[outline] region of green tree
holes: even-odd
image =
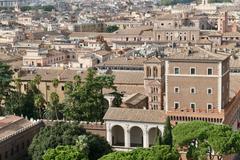
[[[115,91],[116,92],[111,93],[114,97],[113,102],[112,100],[112,105],[115,107],[120,107],[121,103],[122,105],[122,100],[123,94],[120,93]]]
[[[37,74],[34,78],[33,82],[34,80],[34,82],[38,87],[39,90],[39,86],[40,84],[42,79],[41,75]]]
[[[63,118],[63,114],[62,112],[64,105],[61,103],[60,103],[58,94],[56,92],[52,92],[50,96],[50,102],[47,103],[46,111],[45,112],[45,116],[47,119],[51,119],[53,120],[57,119],[58,120]]]
[[[5,102],[4,112],[6,116],[7,115],[15,114],[19,116],[23,115],[24,116],[28,116],[28,113],[25,113],[24,108],[24,107],[28,107],[26,106],[25,105],[25,101],[26,97],[25,95],[18,92],[12,92],[8,97]]]
[[[102,160],[141,160],[177,160],[179,159],[179,155],[176,150],[173,149],[169,146],[165,145],[156,145],[158,146],[154,146],[148,149],[139,148],[129,152],[114,152],[106,155],[99,159]]]
[[[33,160],[38,160],[42,159],[43,154],[49,149],[53,149],[60,145],[74,145],[79,135],[86,134],[86,130],[80,127],[77,124],[73,123],[74,124],[66,123],[54,123],[53,126],[47,126],[41,129],[39,133],[36,135],[35,135],[31,144],[28,149],[28,152],[32,159]]]
[[[79,85],[80,85],[81,81],[81,79],[80,75],[75,75],[74,78],[75,83]]]
[[[182,147],[189,144],[193,142],[193,140],[198,141],[205,141],[203,140],[207,138],[207,131],[209,130],[210,124],[206,122],[198,121],[194,121],[190,122],[184,123],[179,124],[174,127],[173,132],[174,145],[175,145],[178,147]]]
[[[161,145],[162,143],[162,136],[160,132],[158,127],[156,127],[156,129],[157,133],[155,138],[154,141],[154,145]]]
[[[41,129],[39,133],[35,136],[34,137],[32,142],[28,150],[29,154],[33,160],[37,160],[41,159],[46,151],[50,149],[56,149],[57,146],[70,146],[77,149],[79,152],[80,150],[82,154],[87,156],[89,160],[96,160],[101,157],[105,154],[107,154],[111,152],[111,147],[104,138],[94,135],[88,133],[81,127],[76,123],[55,123],[51,126],[47,126]],[[52,150],[51,151],[47,151],[49,152],[47,157],[49,157],[50,153],[54,153],[54,157],[56,156],[55,152],[56,151]],[[64,152],[64,149],[61,150]]]
[[[24,12],[32,10],[32,7],[30,6],[23,6],[19,9],[23,12]]]
[[[57,88],[60,82],[57,78],[56,78],[52,80],[53,87],[55,88],[55,93],[57,90]]]
[[[207,141],[211,149],[214,151],[215,155],[217,155],[218,160],[221,160],[224,155],[234,154],[235,153],[239,153],[240,151],[240,139],[237,139],[240,137],[240,133],[238,132],[234,132],[230,126],[222,125],[212,125],[211,128],[208,133],[208,137]]]
[[[88,160],[87,155],[86,155],[80,150],[75,146],[71,146],[68,145],[64,146],[58,146],[54,149],[48,149],[45,154],[44,154],[42,159],[45,160]]]
[[[80,151],[86,155],[90,154],[89,153],[89,149],[88,142],[89,140],[87,135],[80,135],[76,141],[76,146]]]
[[[114,25],[110,26],[109,25],[106,29],[106,32],[111,33],[116,31],[120,28],[118,26]]]
[[[21,93],[21,89],[22,83],[20,79],[18,78],[16,79],[14,79],[14,83],[16,88],[19,93]]]
[[[88,135],[88,145],[89,151],[88,156],[89,160],[96,160],[100,158],[104,155],[108,154],[108,153],[112,152],[111,146],[108,143],[104,138],[97,135],[90,135],[92,134]]]
[[[55,7],[51,5],[45,5],[47,6],[42,6],[42,9],[47,12],[51,12],[54,8],[55,10]]]
[[[0,62],[0,115],[4,114],[3,113],[2,103],[6,98],[12,91],[12,87],[13,88],[10,83],[12,82],[12,77],[13,73],[9,66],[6,64],[2,62]]]
[[[104,98],[103,91],[104,88],[116,90],[116,87],[113,86],[114,77],[110,75],[97,75],[95,70],[91,69],[88,69],[88,73],[84,83],[80,83],[82,79],[78,78],[73,81],[75,82],[70,82],[65,84],[65,104],[64,115],[67,119],[76,120],[81,121],[79,120],[92,121],[101,121],[108,107],[108,101]]]
[[[37,108],[38,112],[38,116],[41,120],[43,117],[43,111],[45,108],[44,104],[45,106],[45,100],[42,94],[35,94],[34,97],[34,106]]]
[[[172,127],[170,121],[170,119],[171,118],[167,117],[164,128],[163,137],[162,139],[163,143],[163,144],[172,146],[173,144],[172,129]]]
[[[43,159],[45,160],[56,159],[60,159],[64,158],[68,159],[68,157],[70,157],[74,159],[78,157],[76,156],[80,153],[81,153],[81,157],[79,158],[90,160],[96,160],[102,157],[102,156],[111,152],[111,148],[109,144],[106,141],[106,140],[95,135],[87,134],[83,134],[85,135],[81,135],[77,138],[76,143],[75,145],[59,146],[54,149],[48,149],[43,156]],[[68,154],[69,148],[73,150],[74,152],[76,157],[72,156],[74,154],[70,151]],[[56,151],[59,149],[60,146],[61,148],[60,152]],[[79,153],[75,153],[76,149]],[[64,155],[61,154],[63,153]]]
[[[231,127],[224,125],[217,125],[199,121],[195,121],[191,122],[178,124],[174,129],[173,132],[174,142],[176,147],[188,146],[189,150],[187,156],[190,158],[198,160],[206,159],[207,155],[209,160],[213,158],[212,154],[214,150],[214,155],[220,160],[221,160],[224,155],[232,154],[240,152],[240,132],[238,131],[233,131]]]

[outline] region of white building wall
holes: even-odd
[[[133,141],[133,142],[137,140],[135,139],[130,139],[130,137],[135,137],[130,135],[131,128],[135,127],[139,127],[142,131],[143,135],[143,146],[144,148],[148,148],[149,146],[149,133],[150,129],[158,127],[162,134],[164,130],[164,124],[159,123],[155,123],[139,122],[120,121],[110,121],[106,120],[107,139],[107,140],[111,146],[112,144],[112,128],[115,126],[119,126],[123,128],[124,132],[124,140],[125,144],[124,148],[126,149],[130,149],[130,142]]]

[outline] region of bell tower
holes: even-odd
[[[154,56],[144,62],[144,85],[145,93],[148,97],[148,109],[155,110],[164,110],[163,102],[164,84],[164,62],[156,57]]]

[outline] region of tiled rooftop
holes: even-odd
[[[153,27],[149,26],[143,26],[135,28],[131,28],[120,30],[115,32],[115,34],[126,35],[138,35],[142,34],[143,31],[148,31],[152,30]]]
[[[139,93],[137,93],[135,94],[132,96],[131,96],[127,99],[126,99],[124,103],[134,105],[136,105],[141,102],[148,97],[144,95]]]
[[[29,72],[25,72],[21,77],[18,77],[22,80],[30,80],[34,79],[34,78],[37,74],[41,76],[43,81],[51,81],[59,76],[60,76],[60,81],[72,81],[75,75],[80,74],[80,76],[84,79],[86,76],[86,72],[81,72],[81,73],[75,70],[71,70],[55,69],[35,69],[32,74],[29,70]]]
[[[141,122],[152,123],[164,123],[165,121],[166,116],[164,112],[157,110],[150,110],[138,109],[120,108],[110,107],[107,111],[103,119],[106,120],[123,121]]]
[[[108,66],[138,66],[143,67],[143,62],[147,59],[145,58],[133,58],[129,57],[131,58],[125,57],[118,57],[114,58],[108,61],[102,63],[97,66],[105,66],[103,65]]]
[[[27,120],[21,117],[16,116],[12,115],[8,116],[6,116],[6,117],[0,120],[0,140],[5,137],[13,134],[19,130],[23,129],[24,128],[33,124],[33,122]]]
[[[172,49],[172,51],[166,59],[175,60],[199,60],[216,61],[221,61],[226,59],[227,57],[228,59],[228,55],[224,55],[220,53],[214,53],[206,50],[199,47],[193,47],[189,48],[186,48]]]

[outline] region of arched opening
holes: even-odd
[[[154,67],[153,70],[153,77],[158,77],[158,71],[157,67]]]
[[[115,146],[122,146],[126,145],[124,143],[124,130],[121,126],[117,125],[113,127],[112,128],[112,145]]]
[[[132,127],[130,131],[130,146],[133,147],[143,147],[143,132],[141,128],[134,126],[136,127]]]
[[[149,133],[149,146],[153,146],[155,142],[158,137],[158,136],[162,136],[162,134],[160,130],[156,127],[152,128],[151,128],[148,133]]]
[[[147,67],[147,77],[151,77],[151,68],[149,67]]]

